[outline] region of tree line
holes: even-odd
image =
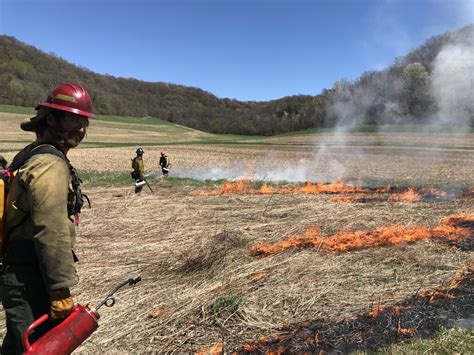
[[[96,114],[144,117],[155,117],[200,130],[215,133],[255,135],[271,135],[313,128],[332,127],[341,124],[381,124],[405,122],[414,123],[422,121],[436,110],[436,103],[429,90],[435,59],[442,47],[461,36],[473,37],[474,25],[434,37],[402,58],[397,58],[393,64],[385,70],[366,72],[355,80],[337,80],[332,88],[323,90],[319,95],[296,95],[266,102],[243,101],[218,97],[202,89],[163,82],[147,82],[129,78],[123,78],[97,74],[85,68],[74,65],[52,53],[46,53],[8,36],[0,36],[0,104],[31,107],[43,99],[49,91],[60,83],[73,82],[81,84],[90,92]]]

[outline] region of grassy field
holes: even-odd
[[[84,352],[209,352],[213,350],[267,352],[337,351],[360,353],[372,352],[387,353],[471,353],[473,348],[473,252],[474,206],[473,199],[474,133],[394,132],[306,133],[272,137],[245,137],[209,134],[152,119],[100,117],[91,124],[86,141],[69,155],[84,181],[83,190],[91,198],[92,208],[83,210],[81,225],[77,231],[79,285],[72,290],[76,302],[96,304],[118,283],[131,274],[141,274],[142,283],[117,293],[117,304],[112,309],[101,309],[100,328],[77,350]],[[0,150],[8,159],[34,137],[19,129],[19,123],[30,115],[0,112],[1,135]],[[301,183],[307,180],[332,182],[338,178],[362,188],[371,188],[358,203],[337,203],[333,197],[354,195],[338,193],[306,193]],[[399,243],[360,247],[341,252],[331,252],[325,245],[333,241],[359,242],[384,227],[397,228]],[[391,200],[392,192],[380,193],[373,189],[389,184],[398,192],[408,187],[445,189],[446,198],[411,201]],[[152,192],[145,188],[139,196],[134,194],[130,176],[130,161],[138,144],[145,149],[145,165]],[[274,189],[269,192],[225,191],[223,178],[231,179],[247,177],[256,189],[262,189],[264,179]],[[167,151],[173,163],[170,179],[161,180],[158,162],[160,151]],[[254,255],[256,245],[281,246],[297,240],[304,243],[267,255]],[[472,216],[451,229],[443,220],[452,215]],[[416,232],[425,237],[415,241],[406,237]]]

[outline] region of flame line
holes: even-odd
[[[317,226],[312,226],[308,228],[303,236],[297,235],[273,244],[267,243],[258,243],[250,248],[250,254],[256,256],[264,256],[278,253],[291,248],[306,248],[317,247],[317,251],[334,252],[347,252],[353,250],[396,245],[407,243],[413,243],[421,240],[430,239],[434,239],[449,242],[458,242],[473,236],[472,228],[468,226],[474,222],[474,213],[470,214],[463,214],[444,217],[439,225],[430,229],[417,227],[410,228],[398,225],[390,226],[383,226],[371,231],[362,231],[348,232],[342,231],[325,238],[320,235]],[[468,227],[463,227],[465,223]]]

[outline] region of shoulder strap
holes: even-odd
[[[74,204],[68,206],[68,216],[74,215],[80,213],[85,200],[87,200],[90,208],[90,201],[87,195],[83,194],[80,187],[81,181],[77,174],[76,170],[71,164],[69,160],[64,153],[54,146],[50,144],[42,144],[35,147],[31,150],[27,152],[15,159],[9,167],[10,170],[14,171],[19,169],[24,164],[33,156],[39,154],[52,154],[61,158],[67,165],[70,173],[71,181],[73,189],[75,196],[75,200]]]
[[[59,149],[52,145],[48,144],[41,144],[34,148],[28,152],[26,152],[13,161],[9,167],[9,170],[15,171],[22,167],[32,156],[39,154],[45,154],[47,153],[55,155],[59,157],[70,167],[70,163],[66,156]]]
[[[48,144],[41,144],[28,151],[23,152],[18,154],[9,166],[7,172],[7,177],[11,178],[16,170],[20,169],[31,157],[38,154],[42,154],[49,153],[57,156],[61,158],[68,166],[71,171],[71,166],[66,156],[57,148],[52,145]],[[0,246],[0,270],[3,269],[3,264],[4,254],[6,251],[6,244],[8,240],[8,234],[6,230],[3,230],[1,234],[2,236],[2,240]],[[3,225],[0,227],[5,228]]]

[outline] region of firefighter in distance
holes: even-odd
[[[139,147],[136,151],[136,155],[137,156],[132,159],[132,168],[133,170],[131,174],[132,177],[135,181],[135,193],[138,194],[142,191],[144,185],[146,184],[144,174],[144,164],[143,157],[144,151],[143,149]]]
[[[159,159],[159,164],[162,170],[163,177],[167,177],[171,168],[171,163],[169,157],[163,152],[161,152],[160,161]]]

